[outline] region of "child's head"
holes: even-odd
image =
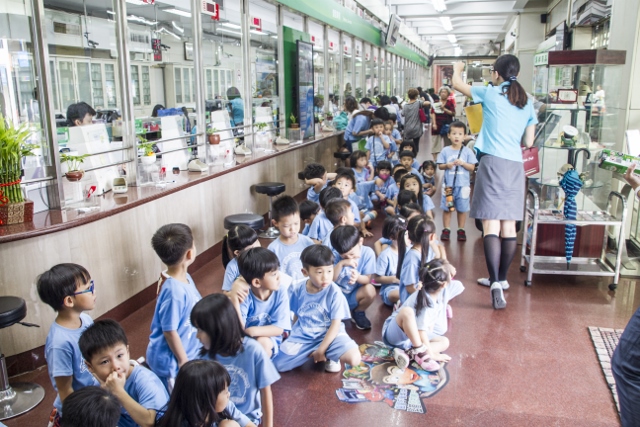
[[[383,180],[384,181],[386,181],[389,177],[390,176],[392,167],[390,162],[385,160],[384,160],[377,163],[376,170],[377,176]]]
[[[379,134],[383,132],[384,130],[384,121],[378,118],[375,118],[371,120],[371,128],[374,132],[375,134]]]
[[[389,120],[392,124],[394,126],[396,125],[397,119],[397,114],[395,113],[390,113],[389,116]]]
[[[229,262],[240,254],[244,250],[254,247],[260,246],[257,233],[251,227],[244,225],[237,225],[232,227],[224,237],[222,243],[222,261],[225,268]]]
[[[280,233],[283,238],[292,238],[298,234],[300,227],[300,212],[297,202],[290,196],[285,195],[275,200],[272,205],[271,212],[274,225],[279,229]]]
[[[320,178],[324,179],[326,174],[326,170],[324,166],[318,163],[310,163],[306,165],[306,166],[303,172],[305,179],[309,180],[311,179]]]
[[[305,200],[299,204],[300,216],[301,221],[306,224],[312,224],[313,220],[320,210],[320,205],[310,200]]]
[[[177,223],[167,224],[159,228],[154,234],[151,240],[152,247],[163,263],[168,267],[172,267],[184,263],[188,266],[195,260],[195,247],[193,237],[191,230],[188,225]]]
[[[431,307],[431,304],[426,294],[432,294],[444,287],[450,282],[452,275],[452,267],[446,260],[440,259],[433,259],[421,267],[419,271],[419,276],[422,283],[422,287],[418,294],[416,306],[416,312],[417,316],[425,307]]]
[[[400,152],[399,159],[400,163],[405,169],[409,171],[412,169],[412,165],[415,157],[415,155],[413,151],[405,150]]]
[[[355,220],[351,205],[349,201],[344,199],[332,199],[327,205],[325,209],[325,214],[327,218],[334,226],[343,225],[353,225]]]
[[[303,250],[300,257],[303,267],[303,274],[308,277],[312,285],[319,289],[323,289],[330,285],[333,281],[334,256],[332,250],[326,246],[322,245],[311,245]]]
[[[398,194],[397,199],[398,206],[401,207],[409,203],[416,203],[417,201],[417,197],[415,193],[410,190],[406,190],[402,189]]]
[[[393,130],[394,126],[394,122],[390,120],[387,121],[386,120],[384,124],[385,128],[385,133],[389,135],[390,135]]]
[[[394,215],[395,216],[388,216],[384,221],[382,231],[382,237],[393,241],[397,241],[399,234],[406,229],[407,220],[403,217]]]
[[[40,299],[58,312],[68,309],[75,309],[79,311],[85,311],[92,310],[95,306],[95,299],[94,284],[88,271],[83,267],[77,264],[66,263],[56,265],[39,276],[37,280],[37,289]]]
[[[410,140],[404,140],[400,145],[398,148],[399,152],[408,151],[410,151],[414,153],[414,157],[415,159],[416,148],[414,142]]]
[[[353,225],[344,225],[336,228],[332,231],[330,237],[332,246],[340,256],[342,259],[359,259],[361,255],[361,249],[363,240],[360,236],[359,230]]]
[[[436,172],[436,163],[431,160],[427,160],[422,163],[420,170],[422,172],[427,176],[432,177]]]
[[[347,199],[350,194],[355,191],[356,187],[356,181],[354,176],[348,173],[344,173],[337,176],[334,182],[334,186],[340,190],[343,198]]]
[[[242,342],[245,334],[239,319],[238,314],[230,300],[226,295],[217,293],[208,295],[201,299],[193,308],[191,312],[190,319],[192,324],[197,330],[197,337],[203,345],[200,354],[209,356],[212,360],[219,354],[223,356],[232,356],[238,353],[242,348]]]
[[[322,208],[325,210],[327,205],[330,200],[338,198],[342,198],[342,193],[340,189],[336,187],[327,187],[321,191],[319,197],[319,201]]]
[[[409,173],[402,165],[397,165],[394,169],[393,176],[394,180],[398,186],[398,188],[399,188],[401,180],[403,176]],[[401,167],[396,167],[399,166]]]
[[[242,252],[238,257],[238,266],[240,275],[253,287],[274,291],[279,289],[280,279],[279,269],[280,265],[277,255],[273,252],[265,248],[259,247],[252,248]]]
[[[160,427],[216,425],[222,417],[228,417],[225,411],[229,401],[229,387],[231,383],[231,378],[225,367],[215,360],[204,360],[192,360],[184,364],[180,369],[176,377],[174,387],[164,415],[159,422]]]
[[[398,239],[398,259],[397,278],[400,278],[401,272],[406,250],[405,237],[405,233],[408,234],[409,240],[414,246],[419,245],[421,252],[421,265],[425,264],[429,250],[429,244],[431,239],[435,232],[435,224],[424,214],[413,216],[408,222],[406,230],[401,233]]]
[[[118,322],[110,319],[106,319],[96,321],[84,331],[80,337],[78,344],[87,367],[91,373],[101,381],[104,382],[111,373],[116,372],[120,374],[127,374],[129,369],[129,351],[128,340],[124,330]]]
[[[413,174],[408,174],[402,177],[400,188],[402,190],[407,190],[411,191],[418,197],[421,192],[421,182],[419,177]]]
[[[400,207],[399,212],[400,216],[404,217],[408,221],[415,216],[424,214],[422,207],[415,202],[410,202]]]
[[[466,132],[466,125],[462,122],[457,120],[451,123],[448,135],[451,141],[453,146],[459,147],[463,143]]]
[[[367,155],[365,151],[355,150],[350,157],[350,165],[354,168],[362,168],[366,167],[368,162],[367,157]]]
[[[88,426],[97,427],[113,427],[117,425],[121,415],[121,408],[119,400],[109,391],[97,386],[87,386],[75,391],[66,398],[63,403],[63,416],[60,423],[61,427],[84,427]]]

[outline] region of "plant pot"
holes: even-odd
[[[4,205],[0,205],[0,225],[6,225],[30,222],[33,222],[34,204],[32,201],[27,200],[26,202],[11,203]]]
[[[84,175],[84,171],[80,170],[76,170],[78,171],[70,171],[65,174],[66,179],[71,182],[76,182],[81,180],[82,179]]]
[[[154,164],[156,160],[156,157],[155,152],[153,155],[149,155],[141,156],[140,159],[143,165],[149,165]]]
[[[297,123],[293,123],[290,125],[290,129],[299,129],[299,124]]]
[[[208,141],[210,145],[218,145],[220,142],[220,135],[218,134],[209,134],[208,137]]]

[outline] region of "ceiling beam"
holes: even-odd
[[[453,31],[447,33],[451,34],[455,34],[456,36],[466,34],[492,34],[504,32],[499,27],[491,26],[467,26],[465,27],[456,29],[455,27]],[[418,27],[414,28],[420,36],[424,35],[428,35],[447,34],[442,28],[434,27]]]

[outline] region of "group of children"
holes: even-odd
[[[222,258],[225,269],[222,292],[202,297],[187,270],[197,255],[191,228],[183,224],[167,224],[156,231],[150,244],[167,269],[161,273],[145,364],[130,358],[127,336],[121,326],[113,320],[94,321],[85,313],[95,308],[95,284],[87,270],[76,264],[59,264],[41,275],[37,285],[40,298],[58,313],[47,338],[45,352],[51,380],[58,393],[49,426],[115,426],[161,426],[273,426],[274,412],[271,385],[280,379],[280,373],[295,369],[311,358],[330,372],[340,372],[344,363],[357,367],[362,360],[357,343],[348,335],[344,320],[351,320],[358,329],[367,330],[372,326],[365,312],[378,295],[393,311],[382,328],[382,340],[392,348],[397,367],[404,370],[412,361],[425,370],[434,371],[451,358],[443,353],[448,347],[447,318],[452,316],[449,301],[464,290],[462,283],[453,279],[457,271],[447,260],[443,245],[436,239],[432,198],[435,192],[435,163],[416,164],[412,142],[401,142],[399,150],[391,150],[399,141],[376,120],[372,122],[374,131],[365,151],[355,151],[350,160],[351,168],[339,168],[333,174],[317,163],[307,165],[303,174],[309,186],[306,200],[299,204],[291,196],[282,196],[273,202],[272,218],[281,235],[266,248],[261,247],[256,231],[245,225],[234,226],[223,239]],[[464,225],[464,213],[468,207],[469,174],[477,159],[461,145],[465,130],[464,125],[453,122],[450,133],[453,145],[439,154],[437,167],[445,170],[444,185],[453,187],[453,202],[458,213],[458,223]],[[385,215],[381,239],[371,248],[362,244],[378,211]],[[447,226],[450,215],[443,195],[443,220]]]

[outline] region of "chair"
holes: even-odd
[[[273,197],[278,195],[284,192],[286,188],[284,183],[276,182],[266,182],[255,185],[255,189],[257,193],[262,194],[268,195],[270,199],[269,222],[269,227],[259,235],[262,238],[274,239],[279,236],[279,232],[272,224],[272,215],[271,213],[273,201]]]
[[[44,389],[40,385],[33,383],[17,383],[9,384],[5,358],[0,351],[0,420],[11,418],[27,412],[40,403],[44,397]],[[30,327],[39,327],[38,325],[20,322],[27,314],[25,299],[12,296],[2,296],[0,299],[0,329],[6,328],[17,323]]]
[[[333,157],[341,161],[342,161],[342,166],[345,166],[346,168],[346,162],[349,158],[351,154],[350,152],[346,151],[339,151],[333,153]]]
[[[237,214],[229,215],[224,218],[224,228],[229,230],[235,226],[240,225],[246,225],[256,230],[261,229],[264,225],[264,217],[260,215],[249,213],[243,213],[241,214]]]

